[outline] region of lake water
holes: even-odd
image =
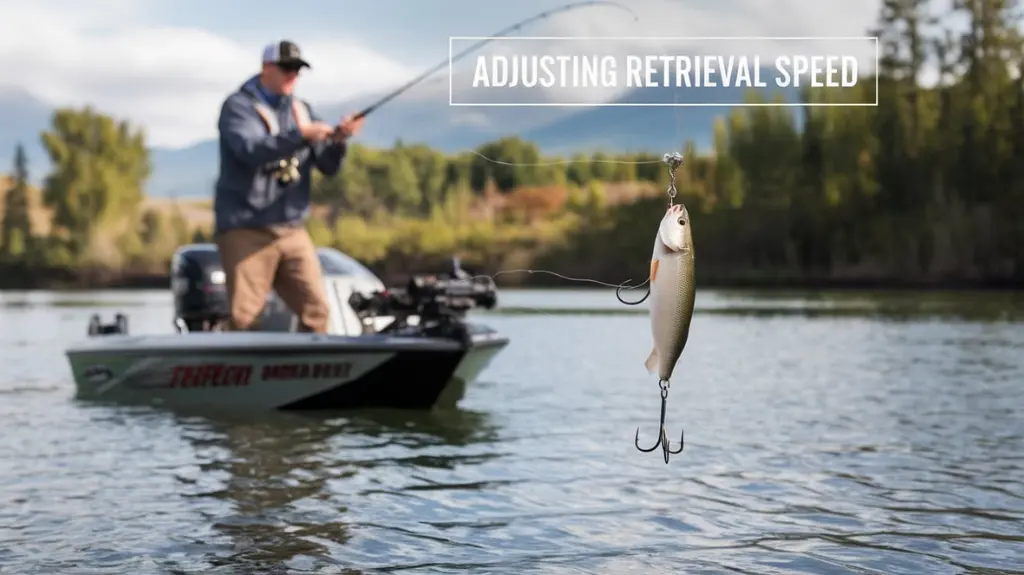
[[[659,452],[641,454],[632,446],[637,425],[644,445],[654,442],[659,410],[658,384],[642,367],[651,346],[647,316],[617,303],[610,291],[507,291],[501,311],[476,316],[512,339],[455,412],[307,415],[197,416],[145,408],[89,405],[75,400],[63,348],[84,337],[89,314],[128,311],[133,332],[170,332],[171,297],[161,292],[0,294],[0,572],[49,574],[470,572],[475,573],[873,573],[926,575],[1024,572],[1024,297],[998,294],[852,294],[701,292],[691,334],[669,394],[668,429],[673,438],[685,427],[687,447],[666,466]]]

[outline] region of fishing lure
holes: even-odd
[[[689,215],[685,205],[675,203],[676,190],[675,173],[683,161],[680,154],[665,154],[664,161],[670,167],[669,206],[659,225],[655,238],[650,270],[648,293],[638,302],[626,302],[616,294],[623,303],[635,305],[651,297],[650,318],[653,341],[653,348],[645,363],[648,373],[657,373],[661,392],[660,434],[657,441],[651,448],[640,448],[638,427],[635,442],[639,451],[651,452],[661,445],[666,465],[670,455],[682,453],[685,437],[682,433],[678,450],[672,451],[665,425],[666,407],[670,380],[677,362],[687,342],[695,303],[695,264],[694,247]]]

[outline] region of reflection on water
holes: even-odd
[[[441,454],[420,453],[436,446],[461,447],[495,440],[495,430],[487,424],[487,415],[463,410],[452,410],[441,413],[411,413],[380,411],[331,416],[327,414],[305,415],[280,414],[270,417],[213,416],[179,417],[178,422],[184,439],[193,445],[199,460],[191,469],[177,471],[174,477],[184,485],[182,493],[194,506],[205,507],[204,498],[227,507],[208,515],[212,527],[225,541],[219,544],[205,539],[193,541],[197,551],[206,547],[207,563],[219,572],[234,568],[240,573],[260,572],[283,564],[304,566],[309,569],[338,564],[329,558],[338,553],[350,539],[346,499],[365,497],[384,488],[368,477],[364,490],[337,489],[338,485],[356,482],[359,476],[382,466],[408,470],[447,469],[482,463],[495,458],[495,454],[471,455],[449,450]],[[410,455],[380,457],[388,449],[406,450]],[[466,484],[462,489],[480,489],[483,485]],[[204,477],[223,477],[213,485]],[[431,487],[411,486],[410,492]]]
[[[4,306],[0,344],[0,573],[200,573],[231,574],[416,572],[533,573],[838,573],[931,574],[1024,572],[1024,328],[1013,296],[995,303],[948,295],[778,294],[764,298],[705,291],[669,399],[668,426],[687,429],[687,449],[666,466],[658,454],[640,454],[632,447],[635,427],[649,440],[658,416],[658,387],[642,367],[651,343],[645,315],[564,314],[564,309],[617,309],[611,293],[548,291],[503,293],[504,307],[562,309],[561,315],[480,314],[478,318],[510,336],[512,342],[468,393],[460,409],[433,413],[378,411],[314,414],[222,414],[85,404],[75,401],[61,350],[81,338],[94,307],[49,305],[75,296],[38,293],[17,296],[33,305]],[[143,292],[88,296],[127,308],[137,332],[169,332],[170,297]]]

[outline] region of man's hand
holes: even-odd
[[[353,119],[352,116],[346,116],[339,124],[335,133],[335,140],[339,142],[343,142],[352,136],[358,134],[362,127],[365,118],[361,117],[357,119]]]
[[[312,142],[317,142],[325,140],[331,136],[336,128],[324,122],[311,122],[299,127],[304,138]]]

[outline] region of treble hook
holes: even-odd
[[[657,442],[651,447],[647,449],[641,448],[639,444],[639,426],[637,429],[635,441],[635,445],[638,450],[642,452],[651,452],[661,445],[665,463],[668,464],[670,454],[678,454],[683,451],[685,443],[685,431],[681,432],[680,444],[678,450],[672,451],[670,447],[670,443],[665,425],[666,411],[669,382],[666,380],[660,380],[659,385],[661,389],[660,433]]]

